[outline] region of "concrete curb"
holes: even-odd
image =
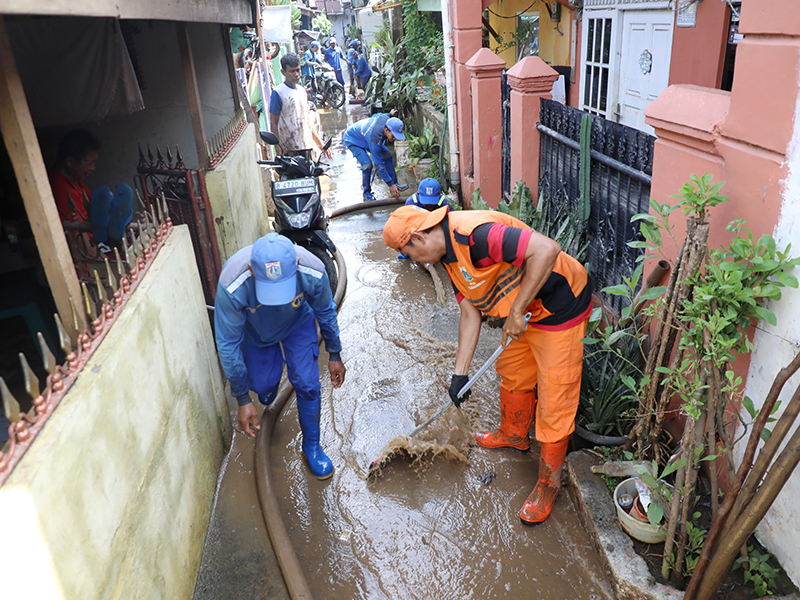
[[[578,510],[579,516],[593,546],[617,600],[679,600],[684,597],[682,592],[659,583],[651,576],[644,560],[635,552],[631,538],[623,531],[617,517],[611,494],[601,476],[592,473],[589,467],[600,463],[596,457],[584,451],[569,453],[566,463],[569,493]]]

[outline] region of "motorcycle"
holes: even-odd
[[[313,92],[309,77],[304,77],[304,82],[309,98],[314,102],[316,106],[324,106],[326,103],[333,108],[340,108],[344,103],[346,97],[344,87],[336,80],[333,68],[325,62],[321,67],[317,66],[315,71],[316,87],[316,96]]]
[[[253,64],[258,61],[261,55],[261,48],[258,35],[252,31],[247,31],[242,34],[248,41],[242,52],[241,63],[244,66],[246,74],[249,75]],[[272,60],[278,53],[280,48],[278,44],[266,41],[265,46],[266,58]]]
[[[280,178],[271,183],[272,195],[275,206],[275,224],[278,233],[291,239],[295,244],[303,247],[315,255],[322,261],[329,279],[332,293],[334,293],[338,283],[338,273],[334,257],[337,250],[327,232],[329,218],[325,213],[321,203],[321,189],[318,177],[324,173],[322,161],[312,162],[301,156],[283,156],[281,152],[274,161],[258,160],[258,164],[274,167]],[[267,144],[280,147],[279,139],[271,132],[260,132],[261,139]],[[332,139],[328,139],[323,148],[323,152],[330,147]]]

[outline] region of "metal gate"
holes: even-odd
[[[148,157],[146,158],[140,146],[137,180],[147,207],[157,197],[163,197],[167,202],[173,225],[186,224],[189,228],[197,264],[207,304],[213,305],[218,277],[221,270],[221,260],[208,195],[206,188],[204,171],[187,169],[178,150],[174,165],[173,158],[168,147],[166,151],[166,161],[157,147],[157,156],[154,157],[148,145]]]
[[[593,116],[592,121],[590,147],[590,197],[591,213],[587,226],[589,267],[597,290],[607,286],[622,283],[622,275],[629,277],[635,268],[635,261],[642,251],[628,247],[628,242],[641,239],[638,224],[630,222],[634,214],[649,211],[650,188],[652,176],[654,137],[634,128]],[[576,209],[579,200],[580,142],[581,120],[586,113],[551,100],[541,99],[540,121],[537,127],[540,133],[540,149],[539,194],[547,200],[551,214],[555,215],[559,207],[566,203],[570,209]],[[615,308],[620,308],[618,300]]]
[[[502,130],[501,140],[502,138],[501,154],[502,164],[501,187],[501,195],[503,199],[510,200],[511,188],[511,161],[510,142],[511,136],[510,113],[510,99],[511,87],[507,79],[507,70],[503,70],[501,77],[501,82]]]

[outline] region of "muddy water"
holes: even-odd
[[[349,285],[339,318],[347,378],[343,387],[334,391],[325,379],[327,355],[322,354],[322,444],[337,468],[331,479],[321,482],[310,476],[302,455],[295,400],[289,400],[273,435],[272,468],[287,527],[316,599],[440,599],[537,598],[606,599],[612,596],[566,491],[562,491],[549,521],[528,529],[519,522],[518,511],[535,483],[539,451],[525,455],[505,450],[490,451],[471,444],[470,432],[498,424],[498,376],[491,368],[473,388],[473,397],[460,410],[450,409],[412,440],[402,437],[448,401],[447,388],[456,350],[458,311],[445,273],[438,267],[440,282],[416,265],[399,259],[381,243],[381,229],[390,210],[374,209],[338,217],[329,232],[347,260]],[[194,598],[288,598],[263,529],[253,475],[253,443],[238,432],[222,480]],[[323,179],[329,210],[361,202],[361,173],[355,160],[341,146],[340,135],[336,134],[328,182]],[[323,128],[329,135],[367,115],[362,109],[323,112]],[[500,331],[485,326],[470,373],[489,357],[499,342]],[[392,449],[399,451],[388,458],[376,476],[367,478],[369,464]],[[389,198],[388,189],[379,181],[373,188],[378,199]],[[414,183],[408,172],[399,172],[400,182]]]
[[[309,584],[317,597],[335,599],[610,598],[610,592],[566,491],[560,496],[550,520],[532,529],[521,524],[517,513],[535,483],[538,453],[525,455],[503,450],[490,451],[469,444],[469,431],[498,421],[498,377],[492,368],[475,386],[465,411],[450,409],[419,436],[435,452],[449,448],[435,457],[428,453],[393,457],[381,470],[378,477],[366,479],[368,465],[383,452],[387,442],[411,430],[448,400],[447,392],[457,339],[458,309],[453,299],[441,307],[430,275],[407,261],[401,261],[381,243],[381,229],[389,210],[381,209],[339,217],[331,226],[331,235],[348,260],[348,291],[340,311],[343,355],[348,371],[345,386],[335,391],[323,380],[322,441],[337,470],[331,479],[320,483],[309,476],[300,452],[300,438],[294,401],[289,403],[273,437],[275,480],[283,483],[282,506],[301,564],[305,565]],[[499,330],[484,327],[472,372],[490,355],[499,342]]]

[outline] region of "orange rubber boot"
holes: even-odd
[[[542,443],[539,467],[539,476],[537,484],[521,509],[520,517],[523,524],[532,525],[544,522],[550,515],[561,487],[561,472],[565,460],[569,438],[568,437],[556,443]]]
[[[499,429],[493,432],[475,433],[474,438],[482,446],[488,448],[508,448],[527,453],[531,445],[529,433],[533,420],[535,401],[535,395],[533,391],[521,394],[514,394],[500,387],[501,423]]]

